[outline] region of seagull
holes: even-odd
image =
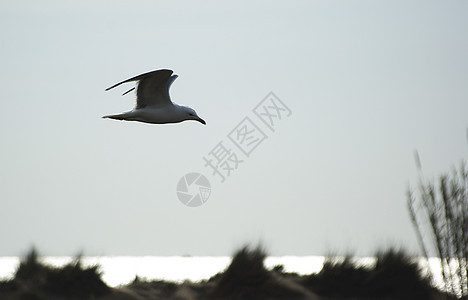
[[[188,120],[194,120],[206,125],[206,122],[198,116],[194,109],[189,107],[176,104],[171,101],[169,94],[169,90],[171,85],[178,76],[173,74],[173,70],[161,69],[136,76],[118,83],[106,89],[107,91],[116,87],[124,83],[135,81],[137,82],[136,91],[136,106],[130,111],[119,114],[102,116],[106,118],[118,120],[135,121],[156,124],[177,123]],[[136,88],[134,87],[123,94],[122,96],[130,92]]]

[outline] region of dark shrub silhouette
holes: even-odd
[[[315,299],[312,294],[298,284],[279,277],[275,272],[271,272],[264,267],[265,252],[259,247],[252,250],[246,246],[235,253],[231,263],[224,272],[213,277],[209,282],[214,283],[214,286],[209,295],[214,299],[256,299],[260,300],[265,299]]]
[[[32,249],[25,259],[21,261],[13,279],[0,283],[0,299],[49,299],[57,297],[63,297],[67,299],[93,299],[108,294],[112,291],[102,280],[97,266],[86,268],[82,266],[80,258],[76,258],[75,261],[61,268],[56,268],[40,263],[36,249]]]
[[[44,284],[48,273],[52,272],[52,268],[41,263],[40,263],[37,251],[34,247],[23,260],[22,259],[18,268],[15,274],[15,282],[22,282],[30,285],[37,286]]]
[[[75,297],[83,299],[92,299],[96,297],[105,295],[109,293],[110,289],[102,280],[97,265],[85,269],[82,265],[79,257],[75,261],[59,269],[54,269],[47,274],[47,279],[43,287],[44,291],[52,294],[61,295],[72,295]]]
[[[422,276],[417,263],[412,261],[410,257],[400,251],[390,250],[384,253],[378,253],[375,265],[371,267],[358,266],[351,257],[339,258],[327,258],[322,269],[319,273],[306,276],[303,280],[303,284],[316,293],[323,296],[341,298],[374,299],[430,299],[433,291],[429,283],[428,279]]]

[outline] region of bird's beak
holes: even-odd
[[[206,125],[206,123],[203,119],[199,118],[196,120],[205,125]]]

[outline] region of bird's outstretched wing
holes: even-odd
[[[177,78],[177,74],[172,76],[173,70],[167,70],[163,69],[142,74],[118,83],[106,89],[107,91],[124,83],[135,81],[138,81],[137,86],[137,92],[136,109],[148,106],[164,106],[172,103],[170,99],[169,92],[170,85]],[[132,90],[132,89],[123,94],[124,95]]]

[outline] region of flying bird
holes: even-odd
[[[172,70],[162,69],[139,75],[116,84],[106,89],[107,91],[125,83],[136,81],[136,103],[134,108],[130,111],[119,114],[102,116],[108,118],[118,120],[135,121],[156,124],[177,123],[188,120],[194,120],[206,125],[206,122],[198,116],[194,109],[173,103],[170,98],[169,91],[171,85],[178,76],[173,74]],[[135,87],[122,94],[124,95],[135,89]]]

